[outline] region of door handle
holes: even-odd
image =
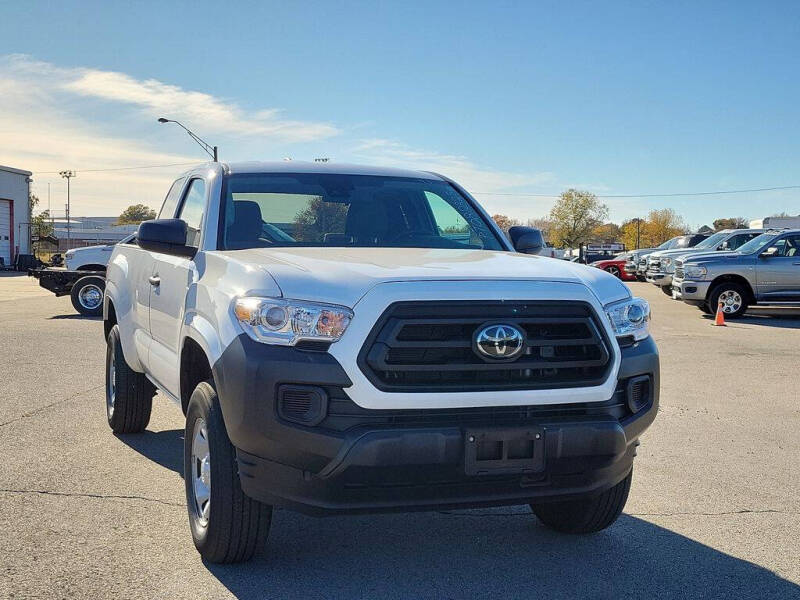
[[[160,284],[160,278],[156,275],[154,276],[150,276],[148,279],[149,283],[153,286],[159,286]]]

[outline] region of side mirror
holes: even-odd
[[[186,245],[187,235],[187,224],[181,219],[157,219],[144,221],[140,224],[136,238],[140,247],[146,250],[191,258],[195,256],[197,249]]]
[[[514,249],[518,252],[526,254],[539,254],[545,246],[544,240],[541,231],[535,228],[520,226],[514,226],[509,229],[509,235]]]
[[[768,258],[776,256],[778,253],[778,248],[776,247],[770,247],[763,251],[760,255],[761,258]]]

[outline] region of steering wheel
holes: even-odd
[[[395,242],[407,239],[412,239],[417,236],[431,237],[431,232],[420,229],[411,229],[409,230],[405,230],[390,238],[388,241]]]

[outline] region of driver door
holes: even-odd
[[[800,301],[800,234],[791,234],[780,238],[771,243],[769,247],[777,247],[777,254],[767,257],[762,255],[759,259],[756,267],[757,273],[757,284],[759,299],[771,301]]]

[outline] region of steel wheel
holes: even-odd
[[[201,417],[195,421],[192,440],[191,461],[192,472],[191,472],[193,496],[192,516],[200,528],[207,528],[211,504],[211,467],[207,425]]]
[[[103,291],[97,286],[93,284],[88,284],[83,286],[78,295],[79,304],[88,311],[96,310],[102,303],[103,299]]]
[[[734,290],[725,290],[719,295],[718,302],[722,304],[722,311],[726,314],[732,314],[738,312],[742,307],[743,303],[743,299],[740,293]]]

